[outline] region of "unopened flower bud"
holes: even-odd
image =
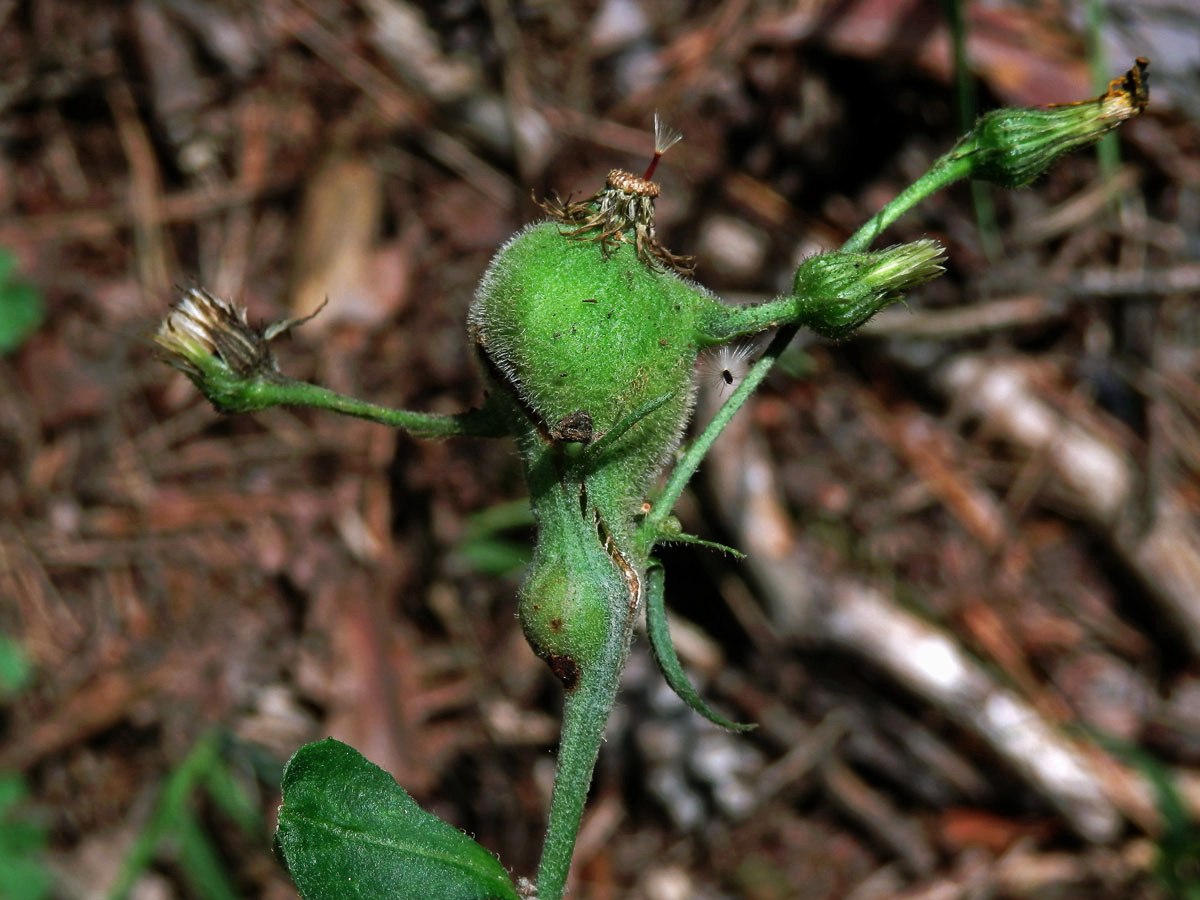
[[[904,292],[943,273],[944,247],[934,239],[923,239],[874,252],[831,251],[806,259],[798,269],[795,281],[795,295],[808,303],[804,323],[823,336],[837,339],[845,336],[862,325],[880,310],[902,298]]]
[[[1038,177],[1059,157],[1091,144],[1126,120],[1140,113],[1148,103],[1147,60],[1140,57],[1126,75],[1111,82],[1106,93],[1093,99],[1076,103],[1053,105],[1043,109],[1004,108],[992,111],[979,119],[973,129],[958,142],[948,155],[950,162],[967,165],[969,177],[1009,188],[1025,186]]]

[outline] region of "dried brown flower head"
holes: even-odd
[[[246,309],[230,301],[219,298],[199,287],[191,287],[182,292],[154,336],[154,340],[166,353],[165,361],[191,376],[202,374],[199,365],[202,357],[216,356],[238,375],[248,377],[270,371],[277,372],[279,368],[267,343],[276,332],[261,331],[249,324]]]
[[[640,258],[649,265],[687,275],[694,272],[694,257],[675,255],[660,244],[656,238],[654,201],[660,194],[660,186],[649,179],[663,153],[681,139],[681,135],[665,126],[655,113],[655,154],[645,174],[642,178],[624,170],[614,169],[608,173],[605,187],[589,198],[576,202],[546,199],[538,204],[551,218],[571,228],[563,233],[568,239],[599,242],[608,253],[619,243],[633,243]]]

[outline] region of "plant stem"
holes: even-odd
[[[742,381],[716,413],[704,430],[687,449],[674,468],[662,493],[657,499],[638,532],[639,551],[647,555],[657,539],[668,516],[713,443],[765,377],[784,350],[799,331],[799,325],[786,325],[779,330],[762,356],[750,367]]]
[[[864,251],[889,225],[914,206],[938,190],[970,174],[970,161],[952,151],[937,160],[925,174],[880,210],[843,244],[841,249],[845,251]]]
[[[1086,18],[1086,29],[1085,34],[1091,80],[1096,89],[1103,91],[1108,81],[1108,64],[1103,35],[1107,18],[1106,3],[1102,0],[1088,0],[1085,4]],[[1111,188],[1121,163],[1120,145],[1114,133],[1101,138],[1095,149],[1103,182],[1109,186],[1108,206],[1110,211],[1119,214],[1124,206],[1123,197]]]
[[[762,356],[753,364],[742,381],[683,455],[673,470],[664,489],[638,531],[639,551],[647,555],[657,539],[668,516],[713,443],[766,376],[772,367],[797,334],[802,322],[781,327]],[[967,159],[952,151],[937,160],[925,174],[884,207],[843,244],[842,251],[864,252],[882,231],[907,211],[930,195],[955,181],[968,176],[971,167]],[[784,297],[763,305],[772,309],[789,306],[798,312],[800,305],[794,297]]]
[[[952,39],[955,89],[959,128],[964,133],[970,129],[977,113],[975,83],[971,76],[967,52],[967,25],[964,13],[965,0],[943,0],[943,6]],[[972,181],[970,186],[981,248],[989,261],[994,261],[1001,251],[998,227],[989,184]]]
[[[488,408],[451,415],[414,412],[382,406],[350,397],[310,383],[288,379],[279,380],[260,378],[245,391],[264,407],[276,405],[302,406],[328,410],[407,430],[415,435],[425,437],[469,436],[476,437],[501,437],[510,433],[503,421]]]
[[[562,729],[546,833],[537,878],[538,900],[562,900],[584,807],[605,727],[616,696],[620,672],[629,640],[618,637],[625,647],[615,647],[611,641],[603,658],[600,665],[590,673],[582,673],[574,689],[565,696]]]

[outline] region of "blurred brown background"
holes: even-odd
[[[950,145],[959,131],[951,36],[941,4],[866,0],[797,3],[499,0],[37,3],[0,2],[0,241],[44,302],[45,324],[0,362],[0,629],[24,646],[33,679],[0,707],[0,767],[30,792],[9,818],[44,826],[52,897],[106,898],[126,867],[136,898],[295,896],[268,850],[279,766],[298,745],[333,733],[388,769],[421,803],[474,835],[519,876],[535,869],[556,737],[557,685],[523,644],[512,603],[531,532],[521,512],[519,468],[508,442],[419,442],[374,425],[301,411],[221,418],[147,341],[179,284],[199,283],[270,321],[330,306],[276,348],[286,372],[391,406],[452,412],[480,399],[462,328],[473,288],[494,249],[537,212],[531,192],[590,195],[610,168],[645,166],[655,109],[686,135],[660,168],[659,234],[673,251],[699,254],[698,279],[734,302],[786,290],[799,259],[840,242]],[[1151,108],[1121,131],[1117,157],[1077,154],[1024,192],[982,191],[995,221],[981,230],[968,186],[951,188],[896,224],[889,241],[934,235],[949,245],[948,273],[841,346],[803,337],[715,452],[680,509],[687,529],[749,551],[745,563],[686,548],[664,552],[681,656],[706,695],[730,715],[763,723],[750,737],[724,735],[686,711],[636,648],[584,821],[571,897],[592,899],[1200,897],[1200,886],[1200,505],[1200,262],[1200,14],[1186,1],[1141,3],[1095,18],[1083,4],[1003,1],[962,6],[978,109],[1094,96],[1087,60],[1105,52],[1109,77],[1150,56]],[[186,780],[198,746],[218,747],[215,764],[262,815],[261,827],[235,825],[218,789]],[[165,784],[183,785],[187,816],[154,830]],[[212,850],[209,885],[194,869],[196,830]]]

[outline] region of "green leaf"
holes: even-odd
[[[176,765],[162,786],[152,814],[126,855],[119,874],[108,894],[108,900],[125,900],[142,873],[153,864],[157,855],[166,849],[172,852],[194,894],[207,900],[232,900],[238,896],[229,873],[210,832],[197,815],[196,792],[203,788],[217,808],[227,815],[236,826],[256,840],[264,829],[260,816],[233,776],[227,747],[220,733],[213,731],[202,736],[183,760]]]
[[[0,699],[4,699],[15,695],[28,685],[32,674],[32,666],[21,644],[16,639],[0,633]]]
[[[44,862],[44,849],[46,841],[46,829],[40,824],[20,818],[19,806],[29,794],[21,776],[15,773],[0,772],[0,898],[7,900],[41,900],[50,892],[50,878]]]
[[[472,572],[491,577],[502,577],[521,569],[529,563],[532,555],[530,544],[493,538],[482,538],[463,542],[455,550],[455,558]]]
[[[39,327],[43,320],[45,312],[41,294],[34,288],[21,282],[10,282],[9,278],[15,269],[15,261],[9,252],[0,250],[0,355],[6,354],[17,349],[23,341]]]
[[[19,803],[25,799],[28,793],[22,776],[17,773],[0,771],[0,822],[4,821],[3,816]]]
[[[189,812],[178,824],[178,861],[187,880],[198,895],[206,900],[238,900],[239,896],[211,839],[194,814]]]
[[[664,573],[662,567],[657,565],[649,569],[646,612],[647,630],[654,656],[667,683],[684,702],[696,712],[718,726],[737,732],[744,732],[757,728],[756,723],[737,723],[718,714],[709,707],[688,679],[676,655],[670,635],[664,601]]]
[[[49,873],[41,861],[30,857],[17,856],[10,858],[0,856],[0,896],[8,900],[41,900],[49,895],[51,884]]]
[[[257,807],[242,784],[238,781],[232,766],[232,761],[221,757],[203,771],[203,784],[215,805],[244,831],[249,834],[261,834],[266,830]]]
[[[474,572],[492,577],[502,577],[523,568],[529,563],[533,550],[528,539],[509,539],[502,536],[505,531],[530,529],[535,523],[528,499],[522,499],[499,504],[468,516],[463,537],[454,550],[453,557],[457,563]]]
[[[343,898],[389,898],[393,900],[520,900],[504,868],[493,855],[456,828],[420,808],[392,777],[346,744],[328,739],[302,747],[287,764],[283,776],[283,799],[275,841],[302,896],[308,900],[339,900]]]

